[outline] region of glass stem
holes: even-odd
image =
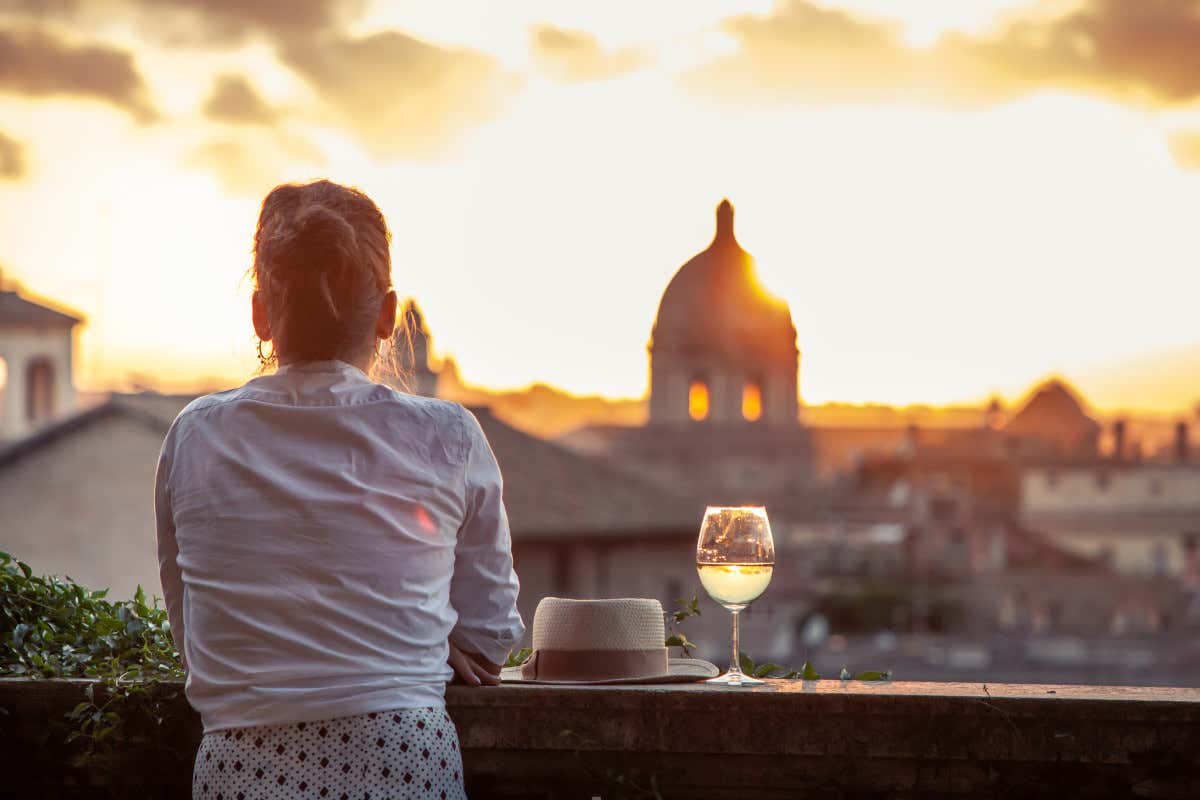
[[[730,666],[728,671],[730,675],[741,675],[739,645],[738,621],[739,617],[739,612],[735,609],[732,613],[733,622],[732,625],[732,652]]]

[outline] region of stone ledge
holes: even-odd
[[[666,798],[817,797],[1123,797],[1200,798],[1200,689],[939,683],[868,683],[825,681],[775,681],[751,690],[694,685],[599,687],[508,686],[480,689],[448,687],[447,705],[460,733],[472,798],[652,797],[652,785]],[[80,699],[85,682],[0,679],[0,732],[7,742],[0,763],[8,776],[34,758],[43,772],[63,771],[61,749],[42,747],[34,741]],[[174,707],[183,723],[171,745],[183,762],[196,745],[200,729],[192,711],[181,699]],[[187,797],[187,775],[165,775],[161,797]]]

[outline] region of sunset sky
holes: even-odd
[[[7,279],[86,314],[78,378],[84,388],[123,386],[136,373],[179,389],[245,380],[255,365],[246,272],[258,202],[275,183],[323,177],[359,186],[375,198],[392,224],[396,289],[420,301],[440,354],[452,354],[467,382],[505,388],[540,380],[577,392],[640,397],[647,386],[646,346],[659,297],[676,268],[711,240],[714,205],[726,195],[736,204],[738,239],[756,257],[764,284],[790,303],[802,352],[800,387],[805,401],[969,403],[997,391],[1012,398],[1051,372],[1066,374],[1100,408],[1187,409],[1200,397],[1200,3],[1189,0],[879,0],[403,2],[340,0],[0,0],[0,264]]]

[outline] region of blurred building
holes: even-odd
[[[1119,572],[1155,576],[1180,575],[1200,585],[1200,464],[1188,461],[1174,463],[1114,461],[1070,462],[1032,465],[1022,470],[1020,518],[1024,524],[1045,532],[1063,547],[1106,562]]]
[[[1003,427],[1006,444],[1013,453],[1022,457],[1093,458],[1097,456],[1101,426],[1085,412],[1081,399],[1067,384],[1058,379],[1052,379],[1036,387],[1021,409]]]
[[[865,457],[835,492],[829,522],[802,526],[791,535],[809,554],[814,575],[861,582],[896,580],[914,587],[941,586],[940,597],[955,599],[953,614],[942,613],[937,628],[974,633],[1103,635],[1136,632],[1150,634],[1200,624],[1198,549],[1200,538],[1200,468],[1186,461],[1186,440],[1177,444],[1177,463],[1134,462],[1115,454],[1100,456],[1097,447],[1100,429],[1071,388],[1056,380],[1039,386],[1007,424],[992,424],[973,430],[926,433],[913,428],[896,452]],[[907,609],[904,622],[920,621]]]
[[[44,302],[35,302],[13,289],[7,290],[0,283],[0,441],[17,439],[73,412],[76,407],[76,395],[73,381],[74,331],[83,318]]]

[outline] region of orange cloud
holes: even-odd
[[[238,140],[217,140],[198,147],[187,153],[183,160],[184,167],[214,173],[227,192],[252,197],[262,197],[277,184],[298,178],[296,168],[303,168],[305,177],[311,177],[314,170],[324,165],[324,156],[306,141],[283,134],[239,135]]]
[[[646,54],[635,48],[625,48],[614,51],[605,51],[594,36],[586,32],[561,29],[544,24],[533,31],[532,49],[539,67],[557,80],[567,82],[604,80],[631,72],[649,63]]]
[[[95,44],[75,45],[44,31],[29,29],[25,30],[0,30],[0,89],[28,96],[70,96],[102,100],[127,112],[140,122],[153,122],[158,116],[148,96],[148,90],[129,53],[105,45]]]
[[[1041,89],[1054,88],[1098,94],[1137,104],[1162,105],[1185,103],[1200,98],[1200,0],[1086,0],[1070,12],[1053,17],[1028,15],[987,34],[947,34],[930,48],[911,48],[904,42],[900,26],[821,6],[807,0],[783,0],[768,16],[747,15],[728,19],[722,28],[739,43],[735,53],[685,77],[688,88],[729,98],[792,102],[841,100],[912,101],[939,103],[990,102]]]
[[[279,119],[280,113],[266,102],[244,76],[229,74],[218,76],[215,82],[213,91],[204,106],[204,113],[211,119],[216,121],[237,124],[251,124],[270,125]]]
[[[24,148],[20,142],[0,132],[0,179],[13,180],[20,180],[26,174],[26,164],[24,156]]]
[[[472,50],[443,48],[393,30],[359,38],[331,37],[315,42],[291,42],[280,48],[281,60],[311,84],[325,103],[338,112],[351,131],[379,157],[440,155],[464,130],[493,117],[512,83],[491,57]]]
[[[1200,170],[1200,133],[1194,132],[1179,132],[1172,135],[1169,139],[1169,143],[1172,154],[1179,165],[1185,169]]]
[[[346,21],[358,17],[365,8],[365,0],[124,0],[123,5],[139,19],[143,32],[149,37],[172,44],[220,48],[237,46],[255,36],[276,42],[308,38],[342,28]],[[117,5],[111,0],[102,0],[106,4]]]

